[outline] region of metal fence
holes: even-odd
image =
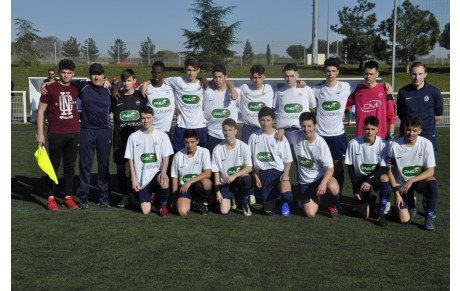
[[[17,121],[25,123],[27,123],[27,114],[26,107],[27,103],[26,98],[26,91],[11,91],[11,121]],[[21,94],[19,95],[16,94]]]

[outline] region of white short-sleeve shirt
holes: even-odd
[[[263,84],[263,87],[259,90],[255,90],[252,85],[243,84],[239,87],[240,93],[239,91],[238,103],[237,105],[241,111],[242,120],[245,124],[259,128],[260,128],[258,117],[259,110],[263,107],[268,107],[272,108],[273,106],[274,93],[271,85],[267,84]]]
[[[228,149],[224,141],[217,145],[214,149],[212,155],[212,172],[220,172],[220,185],[226,185],[225,178],[232,175],[248,166],[252,166],[251,152],[248,145],[241,141],[237,139],[235,147],[232,149]]]
[[[236,107],[237,101],[231,99],[231,93],[230,89],[223,91],[219,91],[208,87],[205,91],[204,94],[203,104],[204,108],[204,114],[205,118],[208,122],[207,129],[210,136],[220,139],[224,139],[222,128],[223,121],[227,118],[231,118],[237,121],[238,119],[238,113]]]
[[[281,142],[275,138],[275,133],[268,135],[261,132],[263,131],[259,130],[254,133],[250,135],[248,143],[252,155],[254,168],[258,171],[261,170],[275,169],[279,171],[284,171],[285,164],[293,161],[291,152],[290,147],[288,141],[284,138]]]
[[[185,148],[177,152],[174,156],[171,169],[171,178],[178,178],[179,185],[183,185],[188,181],[203,172],[207,169],[211,169],[211,162],[209,150],[203,147],[197,146],[197,149],[193,157],[187,157],[187,149]]]
[[[277,110],[276,121],[276,129],[295,128],[300,128],[299,121],[299,116],[304,112],[309,112],[311,107],[315,107],[316,103],[312,89],[308,86],[304,88],[290,87],[286,85],[278,90],[275,94],[273,107]]]
[[[164,83],[163,83],[161,87],[155,87],[151,84],[148,85],[148,93],[147,97],[148,101],[148,106],[152,107],[154,111],[155,118],[153,124],[154,127],[163,131],[168,132],[171,130],[171,125],[173,117],[175,106],[175,100],[174,91],[172,87]]]
[[[347,148],[345,160],[345,164],[354,166],[355,174],[357,179],[360,179],[372,173],[377,166],[386,167],[386,163],[388,150],[388,143],[383,139],[377,136],[375,142],[371,145],[365,145],[364,140],[364,136],[360,136],[351,140]]]

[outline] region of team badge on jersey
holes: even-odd
[[[430,98],[428,97],[430,96],[425,96],[424,99],[425,102],[428,102]]]

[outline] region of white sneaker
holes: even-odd
[[[256,200],[255,195],[250,195],[250,205],[252,205],[256,203]]]
[[[386,206],[384,212],[385,215],[389,213],[390,211],[391,213],[391,203],[388,201],[387,200]]]

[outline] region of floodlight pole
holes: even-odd
[[[329,58],[330,48],[329,49],[330,43],[329,35],[330,29],[330,18],[329,16],[330,12],[329,14],[330,8],[330,0],[328,0],[328,7],[327,24],[327,51],[326,58]]]
[[[392,55],[392,78],[391,82],[392,88],[395,88],[395,55],[396,47],[395,49],[396,43],[396,35],[397,17],[397,0],[394,0],[394,20],[393,35],[393,39],[392,50],[393,48]],[[393,97],[395,93],[393,91]]]
[[[318,29],[317,30],[318,16],[318,0],[313,0],[313,23],[312,28],[313,26],[312,36],[313,40],[312,41],[312,64],[318,65],[318,39],[317,35]]]

